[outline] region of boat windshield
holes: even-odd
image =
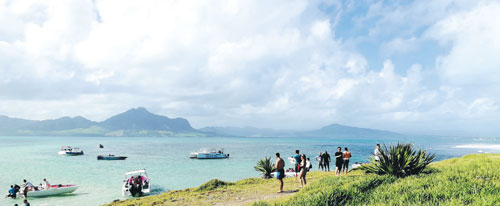
[[[137,171],[132,171],[125,173],[125,179],[127,179],[131,177],[136,177],[140,175],[146,178],[147,180],[148,174],[147,176],[146,170],[135,170]]]
[[[220,148],[201,148],[199,152],[202,153],[223,153],[224,151],[224,149]]]

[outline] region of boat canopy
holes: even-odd
[[[146,174],[147,176],[146,170],[144,169],[140,170],[131,171],[124,174],[127,176],[132,175],[132,176],[138,174]]]

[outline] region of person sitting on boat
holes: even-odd
[[[44,178],[41,184],[42,189],[45,190],[49,189],[50,187],[50,183]]]
[[[141,185],[142,185],[142,183],[143,179],[141,175],[138,175],[135,179],[135,183]]]
[[[132,175],[128,180],[127,183],[129,185],[133,185],[134,179]]]

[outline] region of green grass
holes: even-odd
[[[197,188],[168,192],[160,195],[126,201],[116,202],[112,205],[213,205],[246,205],[267,206],[288,205],[293,206],[320,205],[365,205],[369,206],[392,205],[486,205],[500,205],[500,154],[476,154],[442,161],[432,164],[422,174],[399,178],[387,175],[366,174],[359,170],[353,171],[346,176],[335,177],[333,173],[311,172],[308,179],[310,183],[298,192],[292,192],[288,194],[276,195],[277,185],[276,180],[267,180],[256,178],[245,179],[234,183],[229,183],[213,180]],[[292,178],[286,178],[284,191],[296,191],[299,184]]]
[[[500,166],[500,154],[476,154],[442,161],[431,165],[425,173],[404,178],[398,178],[388,175],[379,176],[374,174],[368,175],[355,175],[340,177],[327,177],[312,184],[287,200],[255,203],[254,205],[349,205],[371,205],[375,206],[386,205],[500,205]]]
[[[198,187],[181,190],[166,192],[159,195],[152,196],[119,201],[114,202],[108,205],[119,206],[168,205],[194,205],[198,206],[211,205],[250,205],[257,200],[268,199],[275,199],[292,195],[295,193],[289,193],[277,194],[278,189],[278,181],[275,179],[248,178],[235,182],[226,182],[214,179]],[[284,191],[297,191],[300,183],[293,178],[285,178]],[[333,174],[324,172],[312,172],[308,174],[308,182],[314,182]]]

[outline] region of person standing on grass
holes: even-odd
[[[349,161],[351,157],[351,152],[349,152],[347,147],[344,147],[345,151],[343,153],[343,173],[346,174],[348,173]]]
[[[317,157],[316,155],[316,159],[318,162],[318,170],[322,170],[322,171],[324,170],[322,158],[322,153],[321,151]]]
[[[338,147],[337,150],[336,154],[335,152],[336,164],[336,174],[337,176],[341,174],[342,167],[343,163],[343,153],[341,151],[341,147]]]
[[[301,151],[297,150],[295,152],[296,154],[291,158],[294,158],[295,162],[295,169],[294,167],[295,173],[295,178],[297,181],[298,173],[300,172],[300,168],[299,168],[301,161],[301,157],[299,153]]]
[[[327,171],[330,172],[329,164],[331,160],[331,158],[327,151],[324,152],[326,153],[323,153],[322,159],[324,168],[326,172]]]
[[[276,162],[274,166],[275,169],[277,170],[276,177],[280,183],[280,188],[278,192],[278,193],[282,193],[283,191],[283,179],[285,176],[284,166],[285,164],[283,159],[281,158],[280,157],[280,153],[276,153]]]
[[[30,204],[26,199],[23,201],[24,205],[25,206],[30,206]]]
[[[380,144],[377,144],[375,149],[374,152],[374,159],[377,163],[378,161],[379,163],[381,154],[380,149]]]
[[[299,166],[300,166],[300,175],[299,173],[300,181],[301,185],[300,188],[304,187],[307,183],[306,179],[307,169],[306,157],[305,154],[302,154],[301,157],[301,162]]]

